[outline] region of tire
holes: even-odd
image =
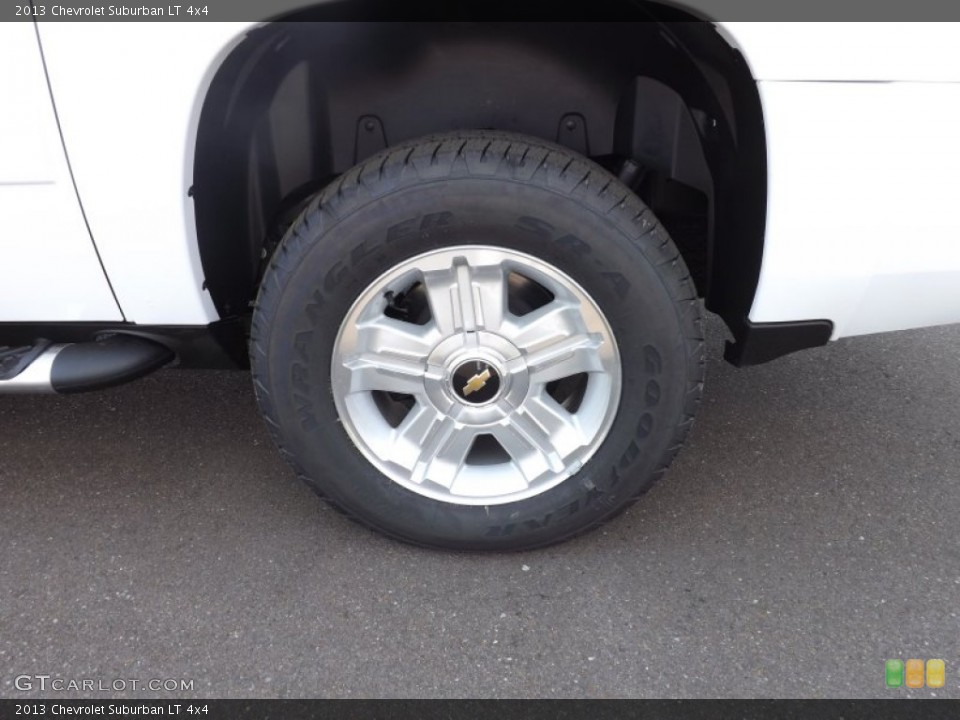
[[[257,400],[278,446],[303,480],[346,515],[391,537],[422,546],[460,550],[521,550],[559,542],[600,525],[625,509],[661,477],[687,435],[701,396],[704,368],[700,302],[684,262],[667,233],[643,202],[604,169],[567,149],[525,136],[477,131],[430,137],[389,149],[345,173],[313,199],[287,233],[265,272],[254,313],[251,334],[251,361]]]

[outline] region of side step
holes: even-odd
[[[0,348],[0,394],[52,393],[69,394],[102,389],[137,379],[165,365],[174,359],[174,353],[168,348],[151,340],[132,335],[114,334],[88,342],[69,344],[51,344],[46,341],[39,341],[32,346],[20,348]]]

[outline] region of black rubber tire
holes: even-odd
[[[252,322],[251,361],[257,399],[278,446],[301,477],[329,502],[352,518],[391,537],[424,546],[463,550],[520,550],[552,544],[598,526],[626,508],[663,475],[690,428],[702,391],[704,363],[700,302],[682,258],[665,231],[642,201],[603,168],[569,150],[525,136],[475,131],[426,138],[389,149],[345,173],[312,201],[291,227],[271,261],[261,286]],[[487,244],[515,249],[541,258],[575,279],[601,307],[617,339],[622,363],[623,394],[615,423],[600,449],[577,474],[544,493],[515,503],[484,507],[449,504],[413,493],[381,474],[362,456],[339,423],[330,381],[333,344],[342,320],[359,294],[389,268],[411,257],[439,247],[476,243],[481,236]]]

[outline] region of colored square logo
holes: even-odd
[[[898,659],[891,659],[886,661],[885,668],[885,683],[888,688],[900,688],[904,683],[905,670],[903,661]]]
[[[927,661],[926,670],[926,683],[929,688],[942,688],[945,684],[945,662],[941,659],[932,659]]]
[[[919,659],[907,659],[905,666],[905,683],[908,688],[922,688],[924,685],[924,662]]]

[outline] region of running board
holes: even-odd
[[[52,344],[42,341],[31,347],[15,349],[0,348],[0,394],[56,393],[69,394],[102,389],[137,379],[165,365],[174,359],[174,353],[168,348],[151,340],[132,335],[114,334],[94,341],[69,344]]]

